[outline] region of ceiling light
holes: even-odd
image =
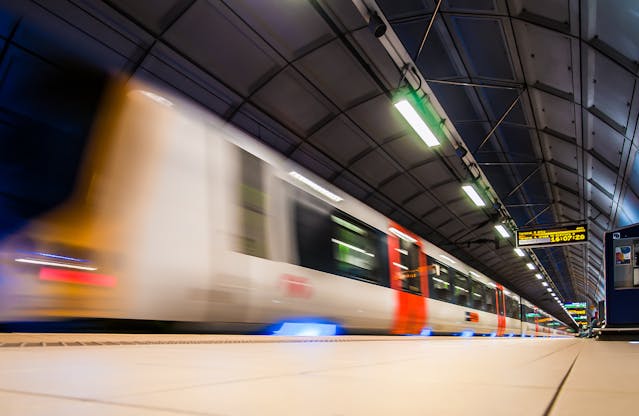
[[[456,262],[456,261],[445,255],[441,254],[438,256],[442,258],[445,260],[449,261],[451,263],[455,264]]]
[[[514,250],[516,254],[520,257],[524,257],[525,256],[525,252],[521,249],[519,248],[515,248]]]
[[[549,286],[548,285],[548,283],[544,281],[542,281],[542,285],[545,287]]]
[[[547,291],[552,293],[552,289],[549,287],[548,286]]]
[[[481,207],[485,206],[486,204],[485,203],[472,185],[463,185],[462,188],[475,204],[476,206]]]
[[[438,140],[424,121],[406,99],[403,99],[393,104],[423,141],[430,147],[436,146],[440,144]]]
[[[527,262],[526,266],[529,268],[527,269],[533,270],[537,269],[536,268],[534,264],[529,262],[528,264]]]
[[[503,225],[500,224],[495,226],[495,229],[499,232],[502,237],[507,238],[511,236]]]
[[[535,276],[537,279],[542,280],[543,278],[542,274],[538,273],[536,273]]]
[[[327,197],[333,201],[338,202],[342,201],[344,199],[322,187],[316,183],[295,171],[292,171],[288,174],[317,192]]]

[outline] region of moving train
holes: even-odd
[[[565,326],[548,314],[419,236],[340,191],[232,126],[183,99],[135,81],[117,83],[102,102],[71,198],[10,236],[1,246],[0,322],[79,318],[99,318],[205,324],[211,331],[253,332],[270,328],[276,334],[311,335],[336,333],[449,334],[508,336],[545,336],[565,334]]]

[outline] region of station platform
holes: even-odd
[[[379,415],[626,415],[639,413],[639,344],[567,338],[542,339],[518,338],[398,337],[347,336],[341,337],[270,337],[215,335],[65,334],[28,334],[0,333],[0,415],[11,415]]]

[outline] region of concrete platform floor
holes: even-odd
[[[0,415],[361,415],[622,415],[639,414],[639,344],[573,339],[370,337],[338,337],[300,338],[211,335],[65,334],[0,334]]]

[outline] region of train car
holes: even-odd
[[[274,333],[327,334],[339,329],[348,333],[524,335],[543,335],[537,326],[533,331],[522,312],[528,302],[434,245],[301,168],[239,130],[185,100],[131,80],[112,88],[99,113],[73,195],[63,205],[36,219],[1,245],[0,320],[6,322],[68,318],[96,318],[201,323],[212,331],[255,331],[273,327]]]

